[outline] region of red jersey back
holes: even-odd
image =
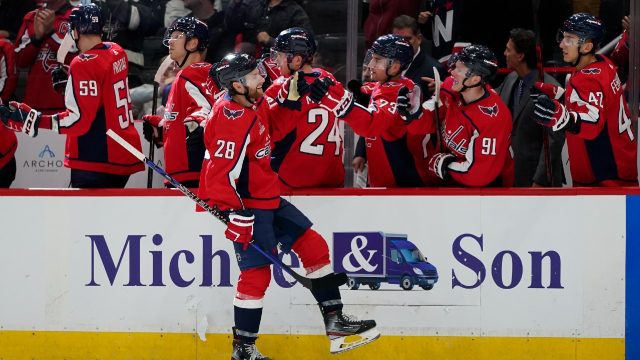
[[[17,84],[18,76],[15,60],[14,45],[4,37],[0,36],[0,99],[4,103],[8,103],[8,102],[13,94]]]
[[[300,99],[302,109],[296,110],[281,106],[276,101],[277,95],[285,82],[277,81],[268,88],[257,107],[258,115],[268,122],[274,147],[272,155],[272,167],[277,173],[285,188],[332,187],[342,187],[344,182],[343,147],[343,141],[338,120],[333,114],[312,101],[306,96]],[[333,75],[321,69],[314,69],[314,72],[319,72],[321,78],[328,77],[335,81]],[[316,77],[305,77],[306,82],[311,83]]]
[[[123,175],[127,175],[144,170],[144,164],[106,135],[106,131],[110,129],[140,150],[141,146],[139,134],[133,125],[132,107],[130,102],[127,77],[128,73],[128,62],[126,54],[120,46],[114,43],[104,42],[74,58],[70,65],[68,82],[65,93],[67,111],[53,115],[58,120],[57,131],[62,134],[67,134],[65,150],[65,166],[76,169]]]
[[[29,69],[23,102],[40,111],[44,114],[53,114],[65,108],[65,99],[53,89],[51,73],[54,67],[58,64],[56,59],[57,51],[69,28],[68,19],[72,9],[71,5],[65,4],[56,12],[53,27],[53,33],[48,36],[40,43],[33,42],[35,38],[34,21],[38,10],[33,10],[25,15],[20,29],[17,35],[15,48],[17,67]],[[69,63],[75,54],[68,54],[65,63]]]
[[[565,93],[565,103],[568,111],[575,112],[580,121],[580,131],[575,134],[567,132],[567,141],[572,179],[578,185],[596,185],[607,180],[620,180],[637,184],[637,143],[631,125],[628,107],[615,66],[606,57],[598,56],[598,60],[577,72],[571,77]]]
[[[200,177],[200,173],[205,150],[202,136],[190,135],[184,123],[185,119],[189,118],[201,124],[209,117],[214,100],[214,95],[208,87],[212,85],[211,82],[207,83],[209,69],[213,65],[203,62],[195,63],[180,71],[172,85],[165,108],[164,119],[164,144],[165,168],[167,172],[180,182],[189,181],[197,181]]]
[[[4,167],[13,157],[16,151],[17,147],[17,139],[14,131],[11,130],[0,124],[0,169]]]
[[[277,174],[271,169],[270,161],[271,151],[271,144],[268,125],[260,119],[252,108],[247,108],[233,101],[227,95],[215,103],[211,118],[206,123],[204,134],[207,151],[204,158],[208,159],[200,181],[199,196],[222,210],[247,208],[266,209],[273,209],[278,207],[280,200],[280,193]]]

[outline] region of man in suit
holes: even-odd
[[[508,68],[513,71],[505,79],[501,85],[496,89],[512,112],[513,126],[511,138],[514,160],[514,186],[520,187],[543,186],[561,187],[563,182],[563,170],[561,154],[565,139],[564,133],[547,131],[533,119],[534,103],[530,98],[530,92],[538,78],[538,72],[536,68],[535,33],[529,30],[517,28],[511,30],[504,54]],[[549,144],[550,173],[548,175],[543,139],[547,135]],[[556,80],[546,73],[543,82],[560,86]],[[553,180],[549,180],[550,174]]]

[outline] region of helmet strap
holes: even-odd
[[[178,65],[179,68],[182,68],[191,54],[195,52],[193,51],[191,51],[186,48],[186,41],[184,45],[184,49],[186,52],[186,54],[183,59]]]

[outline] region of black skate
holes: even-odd
[[[248,337],[238,335],[238,330],[234,328],[232,330],[234,335],[233,346],[233,351],[232,355],[231,360],[271,360],[270,358],[263,355],[259,352],[255,344],[256,337]]]
[[[380,334],[376,328],[376,322],[373,320],[358,320],[354,317],[343,314],[340,310],[330,312],[323,315],[326,329],[326,333],[330,340],[330,352],[334,354],[348,351],[371,342],[379,338]]]

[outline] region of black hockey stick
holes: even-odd
[[[199,198],[199,197],[146,157],[129,143],[109,128],[106,134],[137,158],[166,179],[177,189],[219,220],[226,224],[228,221],[224,215],[217,209],[208,205],[205,201]],[[271,262],[279,267],[290,275],[303,286],[309,289],[325,288],[329,288],[341,286],[347,282],[347,276],[343,273],[338,274],[332,273],[321,278],[313,279],[303,276],[297,273],[279,259],[261,248],[252,241],[250,245],[264,256]]]
[[[440,75],[435,65],[433,68],[435,88],[434,93],[435,97],[434,112],[434,116],[436,127],[436,140],[438,144],[440,152],[443,152],[445,148],[442,142],[442,125],[440,121],[439,108],[440,96],[441,86],[441,82]]]
[[[158,92],[162,79],[165,74],[167,70],[171,65],[173,61],[169,56],[167,56],[160,65],[154,77],[153,84],[152,111],[152,115],[157,115]],[[156,137],[155,134],[155,128],[151,135],[151,139],[149,142],[149,153],[148,158],[152,163],[154,160],[154,153]],[[147,177],[147,188],[151,188],[153,181],[153,171],[151,167],[149,167]],[[163,129],[159,127],[159,131],[163,131]]]

